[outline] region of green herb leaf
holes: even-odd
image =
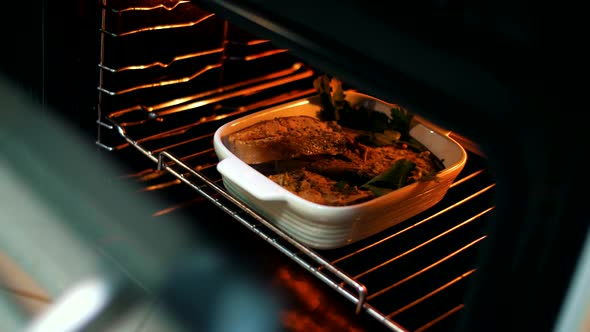
[[[389,128],[397,131],[401,133],[401,139],[406,139],[410,138],[409,134],[410,124],[413,116],[405,109],[399,106],[391,108],[390,114],[391,116],[391,120],[389,124]]]
[[[399,159],[389,169],[365,183],[359,188],[370,190],[377,195],[382,195],[385,189],[390,191],[401,188],[407,184],[410,174],[416,166],[415,162],[405,159]]]
[[[320,97],[321,106],[321,110],[318,114],[320,119],[326,121],[331,121],[336,120],[336,111],[333,104],[331,93],[330,78],[325,75],[321,75],[316,78],[313,82],[314,87]]]
[[[322,109],[319,113],[320,119],[330,121],[336,121],[341,125],[351,128],[378,133],[382,133],[387,130],[399,132],[402,140],[409,140],[409,135],[410,125],[413,115],[400,106],[395,106],[390,109],[390,116],[383,113],[374,111],[363,106],[358,105],[352,106],[345,98],[345,93],[342,86],[342,82],[336,78],[324,74],[319,76],[314,80],[313,84],[319,96]]]

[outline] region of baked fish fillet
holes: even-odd
[[[247,164],[258,164],[276,160],[285,160],[307,156],[320,155],[337,155],[346,151],[349,137],[343,133],[338,125],[332,122],[325,122],[309,116],[292,116],[290,117],[279,117],[269,120],[265,120],[228,135],[226,142],[230,151]]]

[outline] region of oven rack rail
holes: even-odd
[[[164,3],[160,0],[139,1],[135,0],[112,1],[102,0],[99,5],[100,13],[100,50],[98,96],[98,130],[96,143],[107,150],[115,150],[123,147],[110,145],[102,140],[101,128],[113,129],[112,125],[102,120],[106,114],[108,118],[123,117],[140,118],[132,123],[121,120],[121,126],[126,128],[176,113],[180,113],[207,104],[218,103],[228,98],[237,97],[248,87],[248,93],[253,94],[279,86],[286,83],[311,77],[315,73],[304,64],[295,59],[285,60],[284,55],[288,50],[273,47],[268,40],[238,38],[234,40],[227,35],[234,29],[229,28],[227,22],[210,13],[198,9],[191,1],[173,0]],[[125,40],[129,37],[149,34],[158,31],[181,31],[194,27],[203,34],[203,24],[212,21],[215,27],[224,31],[220,34],[214,34],[218,41],[203,48],[175,51],[162,59],[158,56],[136,61],[121,63],[106,55],[108,41]],[[228,65],[242,64],[256,67],[258,62],[270,63],[276,56],[283,57],[277,62],[283,64],[279,69],[274,66],[260,74],[231,82],[220,82],[222,76]],[[118,27],[126,14],[139,13],[157,12],[168,15],[174,22],[165,24],[151,17],[145,22],[139,16],[129,20],[146,25],[121,33],[113,32],[114,27]],[[271,100],[267,99],[266,103],[276,103],[295,97],[303,97],[312,92],[310,83],[307,89],[301,89],[293,94],[275,97]],[[231,114],[216,115],[217,120],[247,111],[247,107],[264,107],[264,104],[242,106]],[[106,107],[104,101],[111,100],[134,100],[133,104],[129,104]],[[197,61],[198,65],[182,70],[169,68],[188,61]],[[108,80],[122,74],[126,76],[115,81],[124,82],[123,86],[109,86]],[[144,54],[158,54],[157,49],[126,50]],[[169,97],[164,100],[146,98],[151,95],[164,95]],[[165,89],[175,87],[185,93],[179,94]],[[177,19],[173,12],[186,12]],[[175,40],[176,44],[186,44],[186,40]],[[217,76],[218,83],[211,82]],[[199,88],[206,85],[205,91]],[[243,50],[236,53],[235,48]],[[213,95],[222,95],[220,99]]]
[[[169,0],[164,3],[160,0],[144,0],[140,2],[136,0],[131,0],[117,1],[113,4],[111,0],[101,0],[100,6],[115,13],[122,13],[134,11],[149,11],[163,9],[169,11],[173,10],[182,5],[190,5],[192,2],[189,0]]]
[[[189,7],[193,5],[191,1],[183,0],[179,0],[162,5],[161,1],[145,1],[141,2],[135,1],[119,1],[101,0],[99,6],[102,10],[120,17],[129,13],[140,12],[154,12],[159,10],[163,10],[169,12],[177,10],[183,6]],[[139,28],[131,28],[124,31],[114,31],[106,28],[105,25],[101,26],[100,32],[113,37],[119,37],[137,34],[148,31],[171,29],[183,28],[195,26],[202,22],[215,16],[214,14],[210,14],[197,19],[176,21],[162,24],[151,24],[145,25]],[[123,3],[123,5],[115,6],[113,4]]]

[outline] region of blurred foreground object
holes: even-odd
[[[158,329],[165,327],[166,331],[277,331],[279,311],[278,299],[247,273],[243,271],[235,260],[197,235],[194,229],[184,229],[182,221],[159,223],[147,218],[150,214],[149,206],[156,203],[135,194],[136,189],[113,180],[117,167],[100,159],[97,152],[53,113],[23,96],[19,90],[0,77],[0,214],[0,253],[10,258],[15,264],[46,296],[44,309],[27,313],[16,300],[2,306],[0,317],[10,317],[0,323],[0,330],[53,331],[120,331],[125,325],[131,331],[140,331],[145,319],[135,319],[135,326],[128,321],[129,316],[137,313],[138,308],[147,308],[143,314],[149,314],[156,305],[163,310]],[[0,271],[0,286],[7,287],[12,271]],[[153,325],[144,327],[152,331]]]

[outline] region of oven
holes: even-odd
[[[31,11],[39,14],[38,31],[27,36],[11,35],[9,43],[28,51],[3,61],[8,78],[40,105],[42,115],[29,118],[9,117],[4,157],[34,184],[36,168],[12,148],[47,129],[52,141],[38,137],[30,142],[38,162],[74,160],[55,168],[58,175],[74,180],[89,176],[97,179],[80,180],[78,185],[97,189],[90,196],[66,194],[76,204],[107,212],[110,222],[102,224],[82,214],[62,214],[76,238],[98,247],[124,273],[99,310],[73,315],[68,320],[102,332],[129,316],[150,316],[133,308],[160,305],[171,329],[253,331],[349,331],[478,331],[491,330],[582,331],[588,311],[585,250],[588,225],[584,212],[584,123],[563,113],[562,74],[567,67],[545,48],[559,42],[538,23],[539,16],[528,16],[525,4],[500,4],[435,1],[421,5],[368,3],[357,1],[167,1],[104,0],[43,5]],[[312,81],[324,72],[340,77],[348,87],[405,106],[441,127],[468,151],[468,162],[441,202],[426,211],[359,242],[332,250],[309,249],[228,193],[221,180],[212,143],[213,133],[223,124],[244,115],[315,94]],[[5,288],[19,294],[33,294],[43,309],[28,309],[38,315],[33,331],[42,331],[75,296],[63,294],[71,285],[23,290],[4,281]],[[54,270],[57,262],[29,266],[16,259],[12,270],[33,281],[46,271]],[[75,136],[52,130],[48,113],[57,115],[56,125],[74,129]],[[202,268],[208,255],[225,257],[217,269]],[[213,300],[226,296],[225,289],[233,289],[245,302]],[[129,330],[149,330],[148,318],[136,318]],[[73,157],[87,155],[98,165],[87,165]],[[146,292],[148,300],[137,301],[133,294]],[[136,282],[144,291],[128,290]],[[38,122],[39,129],[21,128]],[[30,244],[10,247],[26,250]],[[71,141],[81,141],[82,149]]]

